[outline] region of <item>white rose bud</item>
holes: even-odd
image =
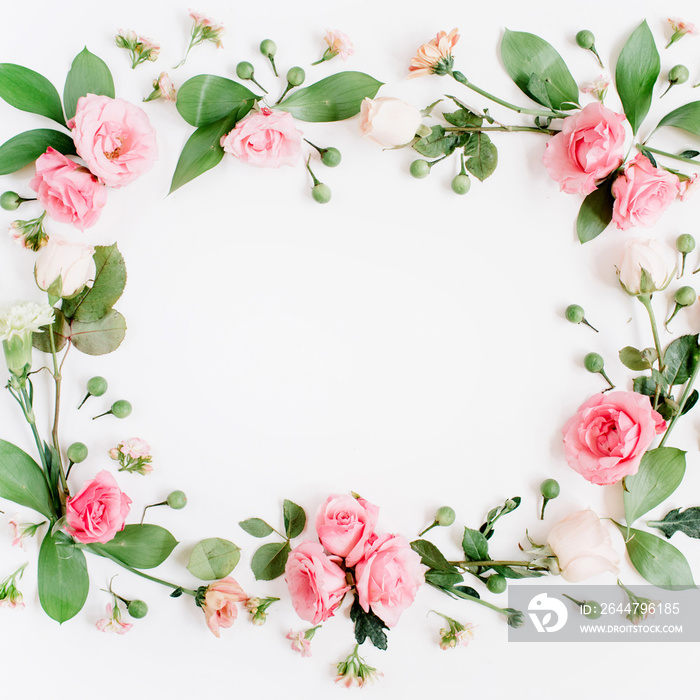
[[[548,544],[558,560],[561,576],[569,582],[578,582],[607,571],[617,575],[620,558],[612,546],[610,535],[596,514],[590,508],[572,513],[553,527],[547,539]]]
[[[363,135],[388,148],[402,146],[410,142],[414,137],[421,123],[422,117],[419,109],[397,98],[382,97],[373,100],[368,98],[364,99],[361,105],[360,116],[360,128]]]
[[[93,257],[95,250],[92,246],[79,243],[71,243],[52,235],[49,242],[38,254],[35,269],[36,282],[40,289],[48,291],[56,297],[69,298],[74,296],[86,286],[92,286],[96,275],[96,267]]]
[[[665,257],[665,247],[653,240],[633,239],[627,243],[627,247],[620,267],[617,274],[622,286],[628,294],[635,296],[642,294],[650,294],[663,289],[668,285],[671,279]]]

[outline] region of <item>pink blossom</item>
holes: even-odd
[[[324,39],[328,46],[327,51],[333,56],[340,56],[341,60],[346,60],[354,54],[354,48],[352,42],[346,34],[338,30],[327,30]]]
[[[688,179],[680,180],[678,187],[680,200],[683,201],[697,190],[700,183],[700,173],[695,173]]]
[[[140,457],[145,457],[150,455],[150,447],[145,440],[138,438],[131,438],[120,443],[120,451],[124,454],[134,459],[138,459]]]
[[[118,607],[107,603],[106,608],[107,617],[99,620],[96,622],[96,626],[99,631],[110,633],[115,633],[119,635],[123,635],[131,629],[133,625],[131,623],[121,622],[121,614]]]
[[[593,96],[601,102],[604,100],[612,80],[608,74],[601,74],[596,78],[581,85],[581,92],[594,95]]]
[[[305,637],[305,633],[302,631],[296,631],[290,630],[286,636],[287,639],[291,641],[291,648],[295,651],[299,652],[303,658],[312,656],[311,645],[311,641]]]
[[[236,603],[246,601],[247,596],[239,584],[232,577],[227,577],[208,586],[201,608],[204,612],[206,624],[216,637],[220,637],[220,629],[230,628],[236,620],[238,611]]]
[[[698,34],[698,31],[695,25],[689,22],[686,22],[678,18],[668,18],[667,20],[671,26],[672,31],[672,35],[666,47],[667,49],[686,35],[686,34],[691,35]]]
[[[438,32],[436,38],[427,43],[420,46],[412,59],[409,67],[410,77],[415,77],[427,75],[434,73],[443,74],[451,70],[453,61],[452,56],[452,50],[460,38],[457,27],[448,34],[443,31]]]

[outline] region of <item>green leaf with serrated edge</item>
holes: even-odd
[[[455,97],[450,95],[446,95],[460,108],[456,112],[443,113],[443,116],[447,122],[457,127],[480,127],[483,123],[483,118],[475,113],[468,107]]]
[[[466,169],[481,181],[489,177],[496,169],[498,162],[498,152],[496,147],[487,135],[482,133],[472,133],[469,137],[464,149],[465,156],[470,156],[465,162]]]
[[[89,578],[84,554],[66,535],[59,531],[52,536],[47,534],[44,538],[40,549],[38,561],[38,592],[42,607],[48,616],[62,624],[73,617],[83,608],[89,589]]]
[[[83,322],[92,322],[97,321],[104,317],[112,308],[120,298],[125,288],[127,275],[125,263],[116,243],[110,246],[96,246],[95,252],[93,256],[96,268],[96,274],[92,287],[88,288],[73,299],[64,300],[62,307],[63,313],[68,318]]]
[[[488,542],[482,533],[477,530],[470,529],[465,527],[462,545],[463,550],[467,559],[473,561],[483,561],[489,559],[488,546]]]
[[[128,566],[138,569],[148,569],[157,567],[167,559],[178,543],[171,533],[165,528],[152,524],[132,524],[125,526],[123,530],[117,533],[113,539],[106,543],[94,543],[90,545],[90,549],[100,555],[108,554]]]
[[[291,549],[289,543],[285,541],[280,543],[271,543],[261,546],[255,553],[251,561],[251,568],[255,576],[256,580],[272,580],[278,577],[284,573],[286,563]]]
[[[673,493],[681,482],[684,476],[686,463],[685,452],[672,447],[663,447],[647,451],[643,456],[637,474],[625,477],[625,490],[623,494],[626,522],[631,525],[640,517],[661,503]]]
[[[631,346],[625,346],[619,353],[620,360],[624,366],[634,371],[643,371],[651,368],[651,362],[646,358],[645,358],[639,350]]]
[[[633,133],[636,134],[648,112],[652,101],[653,89],[660,72],[660,58],[651,32],[645,20],[634,31],[623,48],[618,59],[615,72],[615,84],[622,103],[624,112],[631,126]]]
[[[664,363],[666,367],[663,374],[664,377],[669,386],[685,384],[690,377],[698,361],[700,353],[700,349],[698,343],[699,336],[697,334],[681,336],[670,343],[664,352]]]
[[[579,240],[582,244],[592,240],[605,230],[612,220],[614,198],[611,191],[612,179],[610,178],[600,184],[596,190],[586,196],[581,205],[577,219],[576,228]]]
[[[70,328],[65,319],[60,309],[54,309],[54,313],[55,319],[53,324],[53,328],[55,348],[58,353],[65,345],[70,335]],[[48,326],[33,333],[32,341],[34,348],[46,353],[51,353],[51,347]]]
[[[116,350],[124,339],[127,327],[124,317],[117,311],[111,310],[100,320],[88,323],[75,321],[70,325],[70,339],[77,350],[89,355],[100,355],[107,354]]]
[[[626,539],[627,552],[631,562],[637,571],[650,583],[661,588],[675,590],[695,588],[692,572],[684,555],[667,541],[653,534],[630,528],[613,521]]]
[[[240,560],[240,548],[230,541],[219,538],[211,538],[200,541],[193,549],[186,568],[196,577],[202,580],[212,580],[225,578],[231,573]]]
[[[411,548],[421,556],[422,563],[432,569],[445,572],[452,572],[456,571],[455,567],[449,564],[438,548],[429,540],[419,539],[411,542]]]
[[[88,94],[103,95],[111,98],[115,98],[114,82],[110,71],[104,61],[84,48],[75,58],[68,73],[64,89],[64,104],[66,119],[70,120],[75,116],[78,99]]]
[[[495,566],[491,567],[494,572],[511,579],[519,579],[541,577],[543,573],[525,568],[521,569],[516,569],[506,566]]]
[[[656,369],[652,369],[651,372],[652,378],[656,383],[657,385],[661,387],[663,393],[666,394],[670,387],[667,378]]]
[[[75,155],[75,148],[73,140],[66,134],[50,129],[36,129],[24,132],[10,139],[0,146],[0,175],[10,174],[32,163],[50,147],[66,155]]]
[[[258,538],[266,537],[274,531],[271,526],[261,519],[257,518],[252,518],[239,522],[239,526],[246,532],[251,535]]]
[[[654,131],[664,126],[671,126],[680,129],[698,136],[700,136],[700,101],[696,101],[681,106],[671,112],[662,118]],[[693,150],[680,154],[686,157],[693,158],[700,154],[698,151]],[[686,155],[689,153],[693,155]]]
[[[669,511],[663,519],[659,521],[647,521],[647,526],[657,528],[662,531],[665,537],[669,538],[677,532],[681,532],[694,539],[700,539],[700,506],[686,508],[683,512],[678,508]]]
[[[367,612],[362,608],[357,597],[355,598],[350,611],[350,616],[351,620],[354,624],[355,639],[358,644],[362,644],[368,637],[376,648],[383,650],[387,650],[387,637],[383,630],[389,628],[371,609]]]
[[[55,520],[56,514],[52,505],[52,500],[43,471],[39,466],[29,455],[13,444],[0,439],[0,497],[7,499],[19,505],[28,507],[50,519]]]
[[[561,56],[549,43],[537,36],[529,33],[506,30],[501,45],[501,56],[505,67],[510,76],[519,88],[534,101],[557,110],[569,110],[578,104],[579,96],[578,87]],[[535,85],[533,75],[540,79],[537,83],[539,93],[540,83],[544,84],[548,102],[541,101],[541,97],[531,91],[531,85]]]
[[[288,538],[292,539],[300,535],[304,528],[306,523],[306,515],[303,508],[289,500],[285,499],[283,505],[283,511],[285,531]]]
[[[455,585],[463,581],[463,576],[457,572],[439,571],[431,569],[425,573],[425,582],[439,589],[451,588]]]
[[[329,76],[307,87],[296,90],[276,107],[290,113],[299,120],[310,122],[327,122],[343,120],[354,116],[359,113],[362,101],[366,98],[374,98],[383,83],[364,73],[347,71]]]
[[[178,90],[176,107],[181,116],[190,124],[197,127],[209,125],[226,117],[244,105],[248,111],[253,107],[258,97],[246,87],[230,79],[213,75],[198,75],[186,81]]]
[[[633,390],[638,393],[651,397],[655,396],[656,388],[656,382],[651,377],[644,375],[646,376],[636,377],[633,381]],[[660,396],[664,397],[664,392],[661,392]]]
[[[458,144],[460,139],[459,135],[452,133],[447,133],[442,126],[432,126],[431,133],[426,136],[419,139],[413,146],[416,151],[425,157],[432,158],[450,154],[454,151]]]
[[[61,102],[58,92],[51,82],[39,73],[19,65],[7,63],[1,63],[0,68],[0,97],[14,107],[27,112],[39,114],[47,117],[60,124],[65,126]]]

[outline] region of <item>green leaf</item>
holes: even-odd
[[[171,533],[164,528],[153,524],[132,524],[126,525],[123,530],[117,533],[113,539],[106,543],[96,543],[89,545],[92,550],[101,555],[107,554],[125,564],[137,569],[148,569],[157,567],[166,560],[178,543]]]
[[[286,563],[291,549],[289,543],[287,541],[279,543],[271,543],[261,546],[255,553],[251,561],[251,568],[255,576],[256,580],[272,580],[278,577],[284,573]]]
[[[678,154],[680,156],[686,158],[691,158],[689,159],[697,158],[697,156],[700,156],[700,151],[694,150],[686,150]]]
[[[663,447],[647,451],[642,458],[638,472],[625,478],[625,488],[623,496],[624,501],[626,522],[631,525],[640,517],[661,503],[672,494],[681,482],[685,472],[686,461],[684,452],[675,448]]]
[[[48,616],[62,624],[73,617],[83,608],[89,589],[89,578],[85,556],[63,532],[58,532],[51,536],[47,534],[44,538],[40,549],[38,563],[38,592],[42,607]]]
[[[109,246],[96,246],[96,251],[93,257],[95,262],[96,274],[93,285],[73,299],[65,300],[62,306],[63,313],[67,318],[86,323],[98,321],[108,313],[121,296],[126,284],[127,274],[124,260],[116,244]]]
[[[460,136],[454,133],[445,131],[444,127],[437,125],[431,128],[431,133],[426,136],[419,139],[412,147],[419,153],[429,158],[433,158],[451,154],[459,144],[460,140]]]
[[[197,127],[209,125],[226,117],[244,107],[247,113],[253,106],[258,97],[247,88],[239,83],[229,79],[213,75],[198,75],[186,81],[180,88],[178,92],[176,106],[179,113],[190,124]]]
[[[84,48],[75,58],[67,76],[63,94],[66,118],[70,120],[75,116],[78,99],[89,94],[104,95],[114,99],[115,93],[112,75],[104,61]]]
[[[101,355],[110,353],[117,349],[125,337],[126,329],[126,323],[124,318],[118,311],[112,310],[99,320],[94,322],[87,322],[73,321],[70,328],[70,339],[77,350],[89,355]]]
[[[494,572],[501,574],[507,578],[514,579],[534,578],[543,576],[543,573],[525,568],[521,569],[516,569],[506,566],[493,566],[492,568]]]
[[[487,135],[479,132],[470,134],[464,149],[465,156],[469,156],[465,163],[467,170],[481,181],[489,177],[496,169],[498,162],[498,152],[496,147]]]
[[[627,539],[626,544],[628,555],[635,569],[651,584],[665,589],[684,589],[695,588],[692,572],[686,559],[682,553],[668,542],[655,535],[631,528],[615,523]]]
[[[451,572],[445,571],[438,571],[431,569],[425,573],[425,581],[429,584],[440,589],[450,589],[455,585],[463,581],[463,576],[455,571]]]
[[[43,471],[31,457],[15,445],[0,439],[0,497],[10,500],[19,505],[28,507],[52,520],[56,517],[52,504],[52,500]]]
[[[73,140],[66,134],[50,129],[36,129],[24,132],[10,139],[0,146],[0,175],[10,174],[32,163],[50,147],[66,155],[75,155],[75,148]]]
[[[615,84],[623,106],[624,112],[630,124],[635,135],[649,111],[652,99],[653,89],[660,72],[660,58],[651,32],[645,20],[634,31],[623,48],[617,62],[615,74]]]
[[[203,580],[209,580],[222,579],[231,573],[240,560],[240,548],[230,541],[219,538],[210,538],[201,541],[194,547],[189,559],[187,569],[196,577]]]
[[[39,114],[47,117],[62,125],[65,125],[60,98],[56,89],[51,82],[39,73],[19,65],[7,63],[2,63],[0,67],[0,97],[13,106],[23,111]]]
[[[359,114],[361,102],[366,98],[374,98],[383,83],[364,73],[347,71],[329,76],[307,87],[296,90],[276,107],[290,113],[299,120],[310,122],[326,122],[343,120]]]
[[[503,505],[495,508],[491,509],[487,515],[486,521],[482,524],[479,530],[485,536],[487,540],[493,536],[494,532],[494,524],[499,518],[512,512],[520,506],[522,499],[518,496],[507,499]]]
[[[469,586],[463,585],[456,586],[449,592],[460,598],[465,599],[475,598],[476,600],[480,599],[480,595],[476,590]]]
[[[680,129],[698,136],[700,136],[700,101],[696,101],[681,106],[663,117],[655,129],[655,131],[664,126],[671,126]],[[683,157],[694,158],[700,154],[697,150],[687,151],[681,154]]]
[[[697,403],[700,396],[700,392],[697,390],[693,390],[686,400],[680,415],[684,415],[692,409]]]
[[[283,509],[285,532],[288,538],[292,539],[300,535],[304,528],[306,523],[306,515],[303,508],[289,500],[284,499]]]
[[[483,561],[489,559],[488,542],[484,535],[477,530],[470,529],[465,527],[462,545],[463,550],[467,559],[474,561]]]
[[[70,328],[65,319],[60,309],[54,309],[54,315],[55,319],[53,325],[54,341],[56,352],[60,351],[65,345],[70,335]],[[48,327],[33,333],[33,347],[45,353],[51,353],[51,347]]]
[[[371,609],[366,613],[362,607],[357,597],[355,598],[350,611],[350,617],[355,626],[354,629],[356,642],[361,645],[368,637],[376,648],[383,650],[387,650],[387,636],[383,630],[389,628]]]
[[[670,538],[675,532],[682,532],[689,537],[696,539],[700,539],[700,507],[688,507],[682,513],[680,508],[673,509],[660,521],[651,521],[647,522],[648,526],[660,529],[666,538]]]
[[[457,111],[449,113],[443,113],[443,116],[447,122],[457,127],[480,127],[483,123],[483,118],[472,111],[459,100],[455,97],[447,95],[459,108]]]
[[[266,537],[274,531],[271,526],[261,519],[257,518],[252,518],[239,522],[239,526],[246,532],[251,535],[258,538]]]
[[[699,334],[681,336],[670,343],[664,352],[664,362],[666,368],[663,374],[665,380],[669,386],[685,384],[690,377],[697,363],[700,356],[700,349],[698,345]]]
[[[578,87],[561,56],[549,43],[537,36],[529,33],[506,30],[501,46],[501,56],[507,71],[518,87],[535,102],[559,110],[569,110],[578,104],[579,96]]]
[[[611,191],[612,179],[611,177],[600,184],[596,190],[586,196],[580,207],[576,225],[579,240],[582,244],[592,240],[605,230],[612,220],[614,198]]]
[[[637,393],[651,397],[655,396],[656,388],[656,382],[651,377],[644,375],[645,376],[636,377],[633,381],[633,390]],[[660,396],[664,395],[662,391]]]
[[[651,362],[637,349],[631,346],[625,346],[619,353],[619,357],[622,364],[633,371],[644,371],[651,368]]]
[[[411,542],[411,548],[421,556],[422,563],[432,569],[444,572],[452,572],[456,571],[455,567],[449,564],[445,557],[433,543],[427,540],[420,539]]]

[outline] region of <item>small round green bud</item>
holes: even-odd
[[[122,419],[127,417],[131,414],[132,410],[132,406],[130,402],[125,400],[116,400],[112,405],[111,409],[111,413],[117,418]]]
[[[412,162],[409,169],[410,174],[415,178],[420,179],[427,177],[430,173],[431,165],[426,161],[421,159],[417,159]]]
[[[272,57],[276,54],[277,50],[277,45],[272,39],[266,39],[261,42],[260,47],[260,53],[267,57]]]
[[[295,66],[288,70],[286,78],[289,85],[295,86],[299,86],[304,83],[305,77],[305,72],[303,68]]]
[[[549,500],[553,499],[558,497],[560,493],[560,486],[558,482],[554,479],[545,479],[540,486],[540,491],[543,497]]]
[[[576,35],[576,42],[578,46],[584,49],[590,49],[594,46],[595,42],[595,38],[593,33],[589,30],[580,30]]]
[[[87,385],[87,390],[90,395],[98,397],[104,395],[108,388],[108,383],[106,379],[100,376],[95,376],[88,380]]]
[[[679,305],[685,307],[692,305],[695,301],[697,297],[695,291],[692,287],[688,286],[683,286],[676,291],[674,297],[675,302]]]
[[[130,616],[135,619],[139,619],[143,618],[147,615],[148,611],[148,605],[144,601],[140,600],[131,600],[127,605],[127,610]]]
[[[243,80],[248,80],[252,78],[254,74],[254,68],[251,63],[246,61],[242,61],[237,64],[236,69],[236,73],[239,78]]]
[[[502,593],[506,590],[507,586],[507,582],[506,577],[501,574],[494,574],[488,577],[486,584],[489,591],[496,594]]]
[[[312,196],[315,201],[321,204],[329,203],[332,195],[331,190],[329,186],[323,183],[317,183],[312,189]]]
[[[453,524],[455,520],[456,516],[454,509],[448,506],[442,506],[436,511],[435,518],[435,522],[438,526],[443,527],[447,527]]]
[[[687,254],[691,252],[695,249],[696,242],[693,236],[689,234],[681,234],[676,241],[676,246],[678,251],[684,254]]]
[[[5,210],[9,211],[13,211],[17,209],[21,204],[23,200],[16,192],[10,191],[5,191],[0,197],[0,206]]]
[[[459,174],[454,177],[451,183],[451,187],[454,193],[461,195],[467,194],[470,188],[471,184],[470,178],[467,175]]]
[[[603,369],[604,365],[604,361],[601,355],[594,352],[592,352],[587,354],[584,358],[584,365],[587,371],[594,373],[598,373]]]
[[[166,499],[167,505],[173,509],[179,510],[184,508],[187,503],[187,498],[185,493],[181,490],[177,490],[170,493]]]
[[[584,319],[585,315],[584,309],[580,305],[572,304],[567,307],[565,311],[565,316],[568,321],[572,323],[577,324],[581,323]]]
[[[321,160],[323,164],[329,167],[335,167],[339,165],[342,159],[342,155],[338,149],[333,147],[330,147],[322,150]]]
[[[674,84],[682,84],[686,82],[689,78],[689,71],[687,67],[679,64],[671,68],[669,72],[668,77],[669,81]]]
[[[68,447],[67,452],[67,457],[72,463],[77,464],[83,462],[87,458],[88,454],[88,449],[86,445],[80,442],[75,442]]]
[[[583,606],[581,606],[581,612],[583,616],[589,619],[597,619],[601,617],[602,613],[602,608],[601,604],[596,601],[584,601]]]

